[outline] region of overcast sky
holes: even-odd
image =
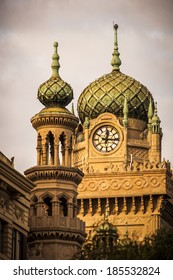
[[[112,68],[110,63],[113,50],[113,21],[119,25],[118,34],[119,50],[122,63],[121,71],[141,82],[149,89],[158,105],[158,112],[163,130],[162,155],[173,163],[173,0],[72,0],[0,0],[0,129],[1,133],[0,140],[0,149],[8,158],[15,157],[15,168],[22,172],[26,169],[36,164],[36,133],[30,122],[30,118],[41,110],[43,106],[37,99],[37,92],[39,85],[51,76],[51,58],[53,51],[53,41],[59,41],[60,69],[61,78],[71,85],[74,91],[75,103],[82,90],[91,82],[103,75],[110,72]]]

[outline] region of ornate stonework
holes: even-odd
[[[145,236],[156,232],[157,229],[161,227],[163,218],[165,221],[164,226],[169,219],[169,225],[173,224],[173,218],[171,204],[166,198],[172,199],[173,191],[172,172],[170,168],[170,162],[162,161],[160,155],[161,135],[157,134],[157,143],[151,132],[147,128],[147,124],[143,121],[130,118],[127,126],[123,126],[123,121],[108,113],[100,114],[96,119],[90,120],[90,125],[84,128],[83,132],[85,136],[82,142],[74,144],[74,166],[81,168],[85,175],[78,187],[78,215],[86,224],[86,230],[88,234],[93,235],[97,226],[103,222],[106,204],[109,210],[109,222],[116,226],[121,237],[125,234],[127,223],[128,227],[129,237],[138,240],[142,240]],[[120,144],[118,149],[112,152],[103,154],[95,149],[92,137],[95,131],[100,127],[102,128],[105,123],[115,127],[120,132]],[[107,138],[103,135],[103,140]]]

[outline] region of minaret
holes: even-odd
[[[54,42],[54,53],[52,57],[52,75],[48,81],[40,85],[38,92],[38,99],[45,107],[31,119],[32,125],[37,132],[37,165],[25,171],[26,177],[36,184],[31,194],[29,226],[30,227],[28,249],[29,252],[28,259],[72,259],[79,251],[85,239],[85,229],[84,224],[77,216],[77,185],[82,181],[83,173],[77,168],[72,168],[72,161],[73,139],[74,132],[78,124],[78,118],[65,107],[70,103],[73,98],[73,91],[70,85],[61,79],[59,73],[60,64],[59,63],[59,56],[57,52],[58,43]]]
[[[160,120],[157,113],[157,103],[155,103],[154,114],[151,120],[151,134],[152,132],[151,141],[151,146],[150,159],[151,163],[152,161],[159,162],[161,161],[161,144],[162,134],[162,130],[160,126],[161,121]]]

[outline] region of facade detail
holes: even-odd
[[[57,53],[58,44],[55,41],[54,46],[55,50],[52,59],[52,75],[50,79],[39,87],[38,94],[38,99],[46,106],[42,110],[31,119],[32,124],[37,132],[37,165],[25,171],[27,178],[34,182],[35,186],[31,193],[29,227],[30,227],[28,245],[29,252],[28,259],[72,259],[80,250],[85,238],[85,227],[84,222],[77,218],[77,186],[81,181],[83,176],[83,172],[77,168],[72,167],[73,153],[72,153],[74,138],[74,133],[78,123],[78,118],[64,107],[73,99],[73,92],[71,87],[60,78],[59,73],[59,57]]]
[[[8,260],[23,259],[27,259],[27,234],[29,230],[28,224],[29,200],[29,196],[30,192],[34,186],[31,182],[24,177],[24,176],[14,169],[14,157],[10,160],[2,153],[0,151],[0,259]]]

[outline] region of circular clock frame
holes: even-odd
[[[114,126],[107,124],[105,125],[103,125],[96,129],[96,130],[93,135],[92,142],[93,140],[93,144],[96,150],[100,152],[105,154],[109,153],[113,151],[117,148],[118,145],[120,140],[120,136],[119,132]]]

